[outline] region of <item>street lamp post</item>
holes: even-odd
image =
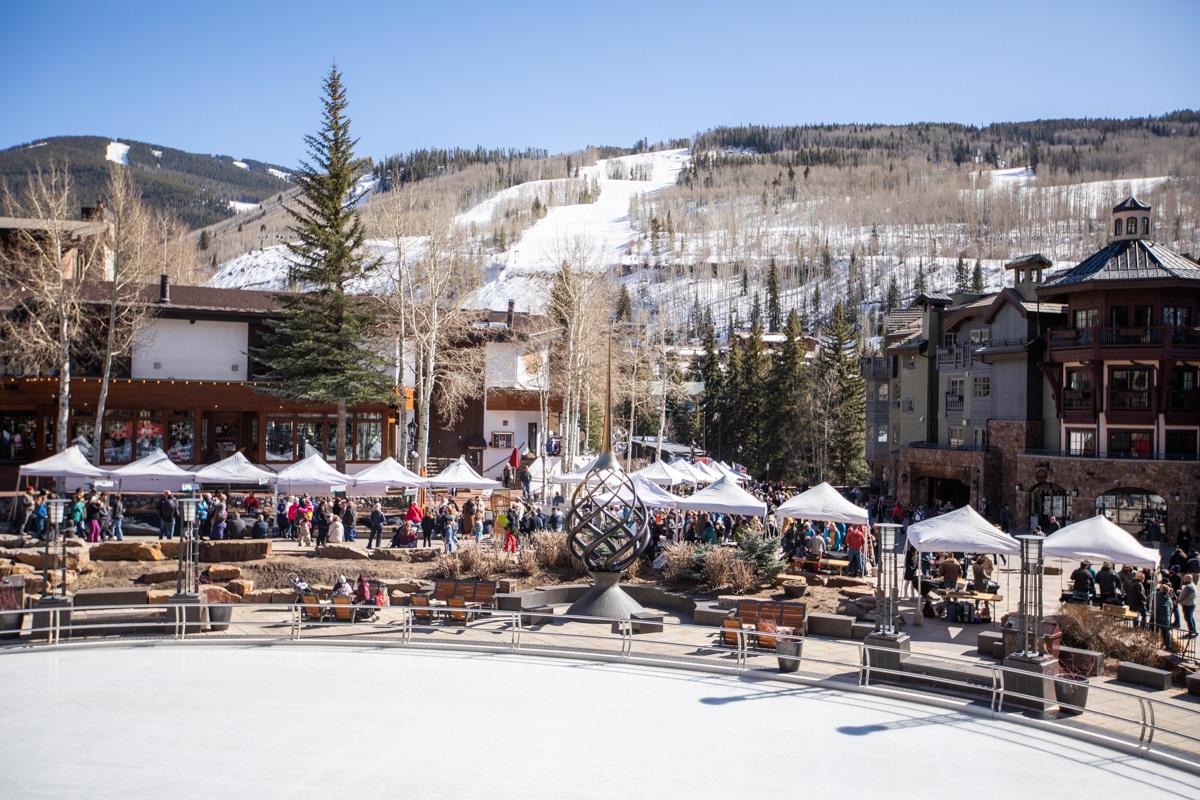
[[[186,497],[178,500],[179,511],[186,526],[181,534],[178,552],[177,583],[177,594],[195,595],[198,590],[198,548],[193,528],[197,513],[198,498]]]
[[[877,551],[879,555],[875,610],[875,630],[865,638],[866,658],[869,667],[898,673],[906,652],[911,650],[910,637],[900,631],[896,623],[898,613],[899,595],[897,577],[897,533],[901,526],[894,523],[879,523],[875,527],[878,534]]]
[[[50,588],[49,569],[51,542],[58,543],[60,536],[60,527],[65,515],[65,510],[70,501],[66,499],[53,499],[47,501],[48,523],[52,528],[44,532],[45,540],[45,548],[43,558],[43,577],[42,598],[46,597]],[[63,562],[63,585],[60,589],[64,595],[66,591],[65,580],[65,552],[59,556]]]
[[[47,522],[50,527],[44,532],[45,540],[45,548],[43,558],[43,582],[42,595],[35,605],[32,620],[31,639],[52,642],[57,641],[63,629],[70,628],[72,599],[66,595],[66,573],[65,540],[58,555],[62,568],[60,594],[49,593],[50,582],[49,569],[51,542],[57,543],[60,537],[60,529],[65,516],[65,510],[70,501],[66,499],[47,500]]]
[[[1059,672],[1058,660],[1044,652],[1043,609],[1043,537],[1039,535],[1017,536],[1021,549],[1020,597],[1018,611],[1015,651],[1004,659],[1005,675],[1006,702],[1043,711],[1050,709],[1056,702],[1054,678]]]

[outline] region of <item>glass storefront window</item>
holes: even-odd
[[[73,420],[71,424],[71,440],[70,445],[78,446],[81,452],[90,462],[93,458],[95,443],[95,420],[83,419],[81,420]]]
[[[155,449],[163,449],[164,430],[162,423],[154,420],[144,419],[139,419],[136,429],[137,433],[136,448],[137,458],[142,458],[149,454]]]
[[[332,462],[336,460],[336,454],[337,450],[336,441],[336,436],[337,426],[335,417],[330,417],[326,427],[327,431],[327,442],[324,452],[327,461]],[[351,421],[348,418],[345,427],[346,437],[345,435],[346,445],[345,456],[346,460],[352,460],[353,432]]]
[[[357,426],[357,435],[355,447],[355,460],[362,461],[379,461],[382,457],[382,422],[370,422],[358,421]]]
[[[133,421],[117,419],[118,420],[106,419],[104,426],[103,460],[107,463],[127,463],[132,461],[133,445]]]
[[[325,424],[321,422],[312,422],[301,420],[297,424],[297,442],[300,448],[297,454],[297,458],[306,458],[315,453],[324,454],[326,445],[324,437]]]
[[[170,430],[169,445],[167,453],[171,460],[177,463],[191,463],[195,461],[194,448],[195,444],[194,437],[195,424],[193,421],[175,420],[170,423]]]
[[[290,420],[268,419],[266,430],[266,458],[267,462],[276,461],[293,461],[294,422]]]
[[[0,414],[0,460],[11,461],[30,461],[36,459],[36,444],[35,437],[36,415],[31,412],[27,413],[16,412]]]

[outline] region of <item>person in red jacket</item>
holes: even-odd
[[[849,560],[848,571],[850,575],[857,577],[864,573],[863,552],[866,541],[865,534],[861,526],[855,525],[848,530],[845,541],[849,554]]]

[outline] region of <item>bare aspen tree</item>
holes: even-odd
[[[73,353],[92,332],[86,302],[87,280],[105,275],[104,222],[83,223],[73,219],[77,206],[68,166],[51,165],[30,175],[22,202],[18,203],[5,186],[5,204],[8,216],[29,220],[17,229],[13,249],[5,254],[5,269],[12,287],[18,290],[19,313],[0,316],[0,338],[14,346],[14,359],[28,371],[56,374],[58,382],[55,448],[60,452],[66,449],[70,440],[69,424]]]
[[[158,222],[142,203],[127,166],[112,165],[106,192],[110,225],[107,245],[112,255],[112,278],[106,294],[107,318],[104,329],[105,337],[101,353],[102,373],[99,397],[96,408],[96,438],[98,443],[103,441],[104,418],[115,359],[130,352],[137,337],[145,334],[144,323],[154,312],[145,295],[145,285],[153,276],[158,234]],[[91,459],[95,465],[99,464],[101,446],[96,446]]]

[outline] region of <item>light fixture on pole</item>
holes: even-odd
[[[184,497],[177,500],[180,515],[186,527],[181,532],[178,553],[177,582],[177,594],[195,594],[198,590],[198,545],[193,529],[197,514],[198,499],[193,497]]]
[[[43,558],[43,578],[42,597],[46,597],[50,588],[49,569],[51,542],[58,542],[60,535],[60,527],[65,517],[65,510],[70,501],[66,499],[53,499],[46,502],[48,516],[47,521],[50,528],[44,532],[45,542],[45,548]],[[65,574],[61,591],[65,596]],[[65,567],[65,552],[59,558],[63,558]]]
[[[877,587],[875,609],[875,630],[865,638],[866,662],[871,669],[879,669],[898,674],[905,652],[910,650],[910,638],[899,630],[897,624],[899,597],[897,577],[897,550],[899,523],[880,523],[875,526],[877,534],[876,551],[878,555]]]
[[[1020,595],[1016,630],[1007,629],[1005,650],[1013,653],[1004,659],[1006,693],[1004,701],[1045,712],[1057,703],[1053,679],[1059,672],[1058,660],[1044,652],[1043,606],[1043,549],[1044,537],[1039,535],[1023,535],[1017,537],[1021,550]],[[1010,639],[1015,633],[1016,641]]]

